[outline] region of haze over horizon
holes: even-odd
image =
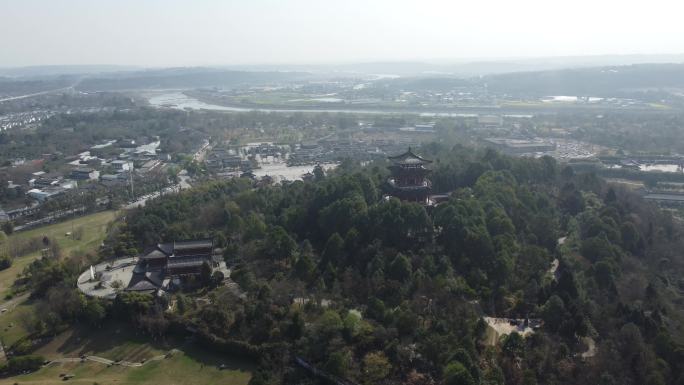
[[[598,2],[583,0],[565,4],[533,0],[511,2],[494,0],[460,4],[443,0],[411,1],[377,0],[369,3],[358,0],[340,1],[295,0],[286,2],[273,0],[237,1],[199,0],[102,1],[72,0],[57,2],[42,0],[5,2],[0,8],[5,20],[4,31],[0,38],[0,66],[5,67],[60,64],[65,65],[101,64],[152,66],[193,66],[295,64],[329,64],[388,61],[456,61],[460,60],[595,55],[684,54],[684,26],[678,19],[682,6],[667,0],[627,3],[613,0]]]

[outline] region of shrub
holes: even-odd
[[[8,256],[4,255],[6,256],[0,256],[0,271],[7,269],[12,266],[12,259]]]
[[[6,370],[10,373],[20,373],[26,371],[34,371],[40,368],[45,360],[44,357],[36,355],[27,355],[21,356],[13,357],[9,359],[6,365]]]

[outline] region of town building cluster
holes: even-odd
[[[24,200],[15,199],[20,203],[9,207],[0,208],[0,221],[13,220],[35,213],[38,206],[53,199],[81,189],[89,190],[97,186],[108,188],[119,186],[129,186],[134,177],[145,178],[157,170],[161,170],[170,158],[169,154],[160,151],[160,142],[158,137],[151,138],[108,140],[92,146],[87,150],[75,155],[67,156],[59,153],[43,154],[41,158],[30,161],[16,158],[11,167],[30,171],[16,172],[20,177],[4,181],[17,197],[26,196]],[[43,166],[47,162],[51,162],[50,171]]]

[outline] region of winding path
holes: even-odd
[[[30,293],[24,293],[2,303],[0,303],[0,309],[7,309],[1,313],[0,314],[0,315],[13,310],[21,303],[29,297]]]
[[[52,364],[63,363],[70,363],[88,361],[100,363],[106,365],[117,365],[127,367],[140,367],[150,362],[164,360],[168,355],[176,353],[180,351],[176,349],[172,349],[169,353],[152,357],[144,361],[140,362],[132,362],[123,360],[119,361],[116,361],[102,357],[89,355],[82,358],[71,358],[67,357],[54,359],[44,365],[48,366]]]
[[[596,344],[593,338],[589,337],[585,337],[581,340],[587,345],[587,350],[581,353],[581,357],[584,359],[590,358],[595,356],[597,352],[598,348],[597,350]]]

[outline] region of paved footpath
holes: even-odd
[[[1,364],[7,361],[7,358],[2,343],[0,343],[0,364]]]
[[[68,363],[88,361],[100,363],[106,365],[118,365],[126,367],[140,367],[147,363],[154,361],[160,361],[166,358],[167,354],[152,357],[143,362],[118,361],[114,361],[103,357],[95,356],[86,356],[83,358],[70,358],[68,357],[55,359],[46,364],[46,366],[48,365],[60,363]],[[176,349],[172,349],[169,354],[180,352]]]
[[[24,293],[24,294],[14,297],[6,302],[0,303],[0,309],[6,309],[5,312],[9,312],[13,310],[19,304],[29,297],[30,293]]]

